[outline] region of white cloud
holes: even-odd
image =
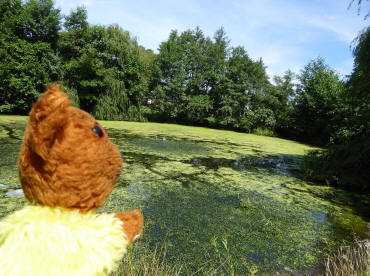
[[[115,0],[102,1],[98,0],[81,0],[75,1],[57,0],[55,5],[61,7],[65,14],[80,5],[84,5],[88,8],[89,23],[105,25],[117,23],[138,38],[139,43],[147,48],[157,50],[161,42],[167,39],[171,30],[176,29],[181,32],[187,29],[192,29],[199,25],[206,35],[212,37],[214,33],[219,27],[223,26],[233,46],[244,46],[250,56],[254,59],[262,58],[270,74],[282,74],[288,69],[297,72],[311,59],[315,58],[319,55],[325,58],[331,58],[329,65],[341,72],[348,75],[352,67],[348,60],[352,61],[348,48],[350,43],[360,29],[366,25],[356,13],[347,11],[347,4],[337,0],[317,1],[250,0],[212,1],[180,0],[176,1],[168,0],[148,1],[143,0],[134,2],[126,0],[119,1]]]
[[[343,22],[343,20],[338,20],[338,18],[332,17],[329,17],[325,18],[314,18],[308,19],[307,23],[313,26],[333,33],[338,37],[338,39],[350,44],[351,42],[354,38],[356,34],[356,29],[353,27],[347,22]]]

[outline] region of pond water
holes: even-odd
[[[225,275],[233,271],[240,274],[313,271],[325,254],[329,253],[345,242],[353,239],[354,235],[361,238],[369,237],[369,197],[345,192],[327,187],[311,185],[300,178],[299,165],[308,146],[281,139],[208,129],[155,124],[102,122],[108,135],[124,155],[124,163],[121,177],[106,204],[99,212],[142,209],[145,219],[145,227],[142,236],[133,246],[138,249],[165,245],[169,263],[182,263],[184,272],[196,272],[201,266],[222,267]],[[0,126],[0,183],[8,187],[0,189],[0,217],[26,204],[23,198],[7,198],[4,193],[20,187],[17,177],[16,160],[24,127],[3,122]]]
[[[195,271],[209,260],[216,265],[227,265],[239,274],[247,274],[257,272],[295,272],[309,271],[316,267],[324,255],[355,235],[364,238],[368,235],[368,197],[352,194],[326,187],[314,186],[301,179],[299,175],[299,165],[302,160],[302,153],[307,150],[306,146],[275,138],[261,137],[246,135],[234,139],[222,137],[223,131],[212,137],[203,134],[198,137],[161,130],[143,132],[127,129],[107,129],[107,133],[124,154],[124,164],[122,176],[106,207],[107,211],[121,201],[125,209],[142,208],[146,220],[142,243],[148,242],[153,247],[158,244],[166,244],[167,256],[172,261],[184,261],[189,271]]]

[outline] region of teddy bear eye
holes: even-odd
[[[102,138],[104,135],[104,131],[102,127],[98,124],[96,123],[94,128],[91,130],[100,138]]]

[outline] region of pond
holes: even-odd
[[[369,234],[369,197],[345,192],[327,187],[313,185],[302,180],[299,173],[299,165],[305,152],[311,148],[306,145],[282,139],[225,131],[163,124],[116,122],[102,122],[108,135],[124,155],[124,163],[121,177],[106,204],[99,212],[142,209],[145,219],[145,228],[141,238],[133,245],[138,249],[166,244],[167,259],[173,263],[184,263],[184,271],[194,272],[204,265],[225,268],[223,272],[228,275],[228,269],[240,274],[311,271],[316,268],[323,256],[354,237],[366,238]],[[8,185],[10,189],[1,189],[0,191],[19,188],[19,181],[9,171],[16,171],[16,156],[22,134],[22,125],[3,122],[0,126],[0,146],[1,162],[0,183]],[[23,198],[7,198],[2,191],[0,197],[1,215],[21,207],[25,203]]]

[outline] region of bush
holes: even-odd
[[[330,145],[327,149],[310,151],[304,158],[303,166],[304,176],[308,179],[329,185],[345,189],[350,191],[363,192],[370,192],[370,175],[368,170],[370,167],[370,140],[365,136],[355,138],[348,143],[336,145]]]
[[[255,129],[251,132],[254,134],[264,136],[276,137],[277,136],[275,132],[267,128],[259,127]]]

